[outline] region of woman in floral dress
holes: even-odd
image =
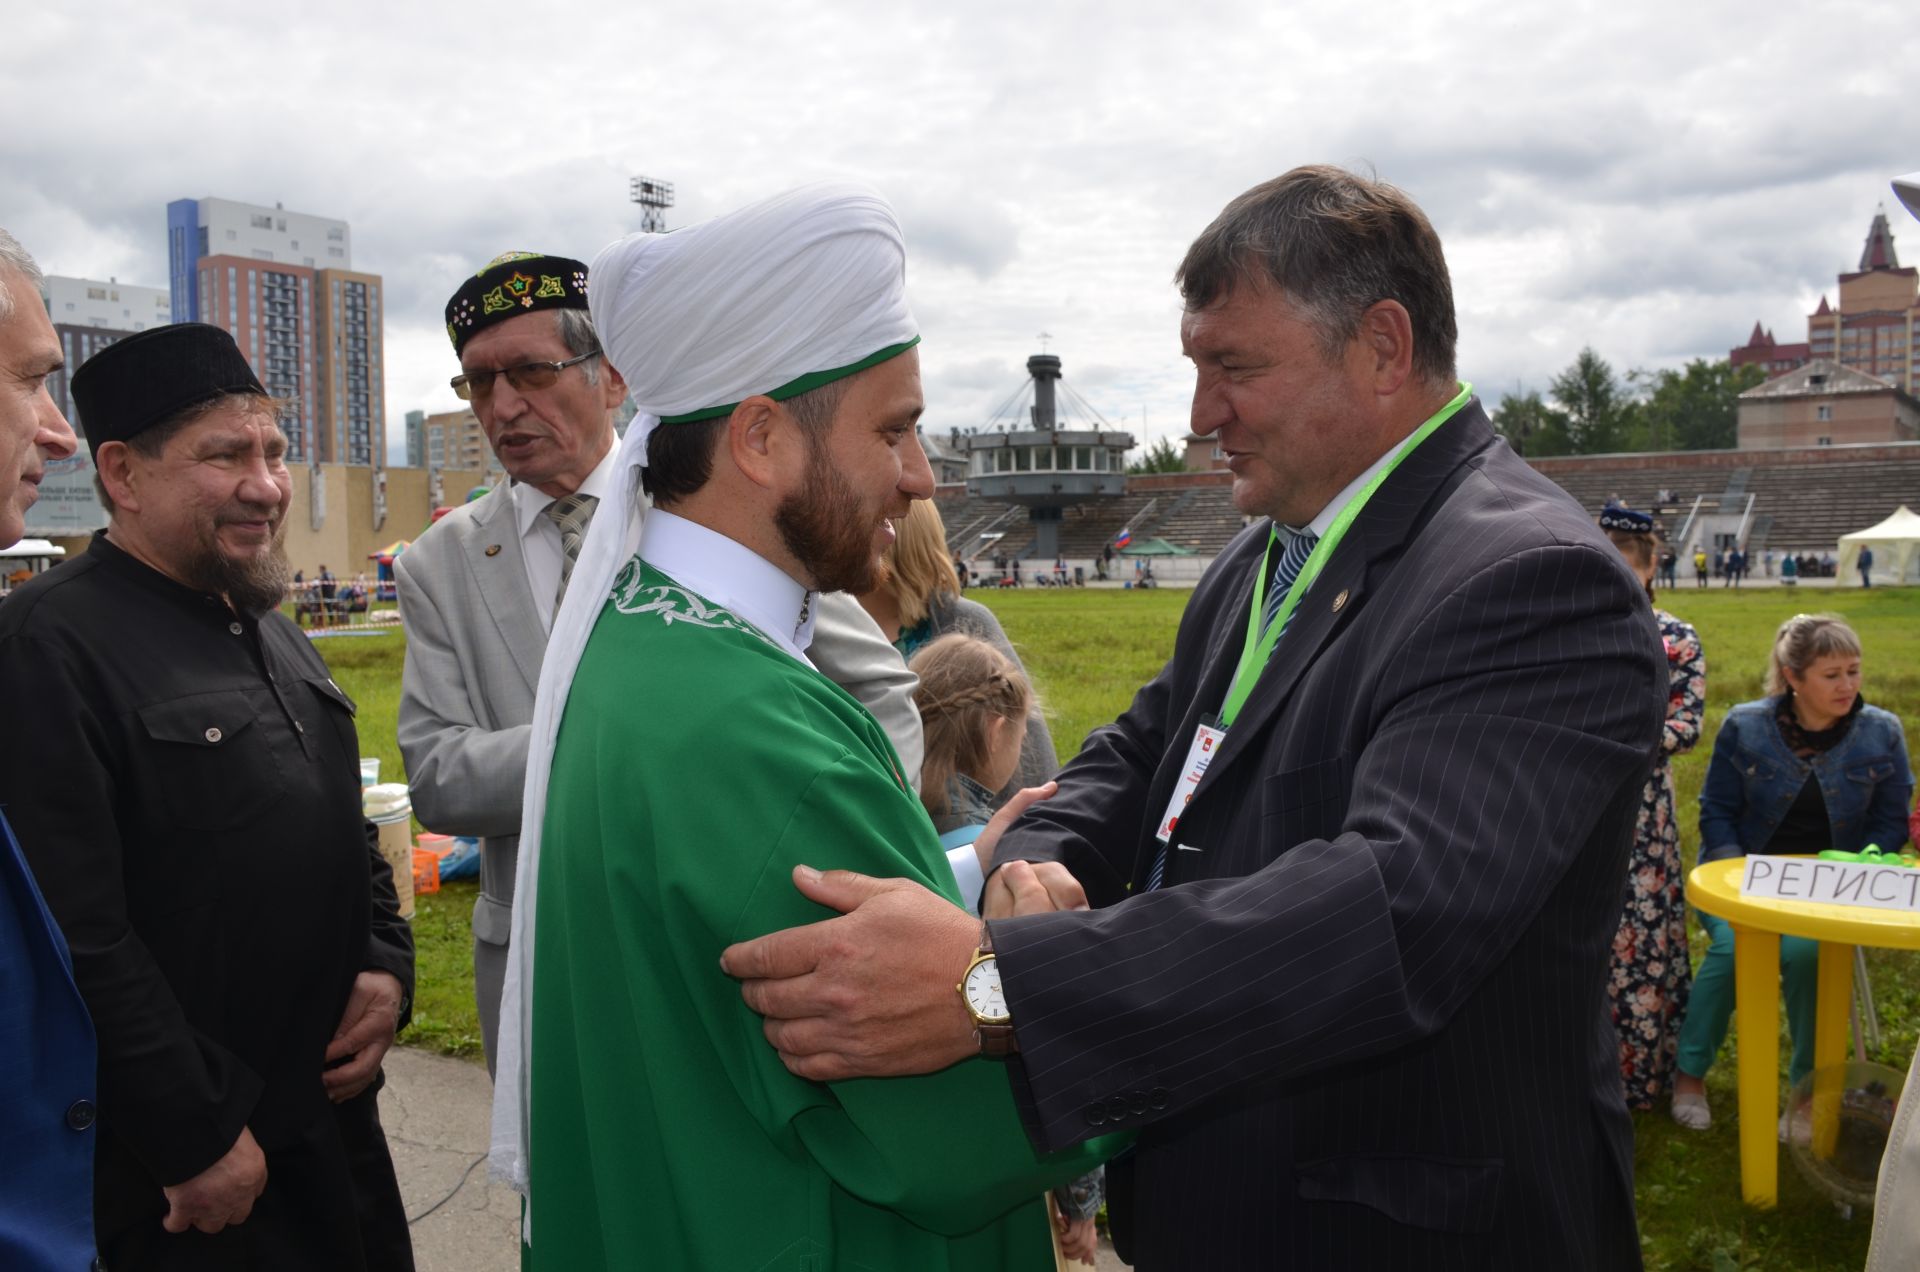
[[[1668,659],[1668,701],[1660,753],[1644,788],[1629,859],[1624,911],[1615,936],[1608,987],[1612,1016],[1620,1041],[1620,1063],[1627,1104],[1632,1108],[1650,1109],[1669,1091],[1674,1070],[1678,1033],[1685,1011],[1691,978],[1686,929],[1686,912],[1670,757],[1691,749],[1699,739],[1705,705],[1705,660],[1694,628],[1655,605],[1654,611]],[[1651,517],[1628,509],[1609,509],[1600,519],[1601,526],[1645,584],[1652,604],[1657,544]]]

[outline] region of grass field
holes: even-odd
[[[1749,1210],[1740,1202],[1732,1043],[1709,1077],[1716,1125],[1704,1135],[1681,1131],[1661,1112],[1636,1115],[1636,1190],[1647,1266],[1654,1271],[1740,1272],[1745,1269],[1852,1270],[1864,1263],[1870,1221],[1863,1215],[1847,1220],[1806,1186],[1782,1153],[1780,1206],[1768,1214]],[[1707,656],[1709,704],[1702,744],[1674,764],[1685,858],[1690,865],[1697,849],[1696,800],[1718,723],[1732,704],[1759,696],[1769,642],[1779,622],[1800,607],[1831,609],[1855,624],[1865,643],[1865,696],[1906,720],[1910,750],[1920,735],[1920,589],[1796,593],[1779,589],[1681,591],[1662,596],[1662,604],[1699,628]],[[1063,760],[1089,731],[1112,719],[1165,660],[1189,593],[1183,591],[1025,590],[972,594],[994,608],[1040,689]],[[469,919],[474,885],[460,883],[420,900],[416,923],[420,983],[409,1041],[457,1055],[479,1055],[478,1030],[471,1002]],[[383,776],[396,780],[401,772],[394,732],[403,635],[318,642],[341,683],[359,700],[362,753],[383,758]],[[1873,1058],[1904,1071],[1920,1030],[1920,955],[1870,950],[1868,960],[1883,1027],[1883,1046]]]

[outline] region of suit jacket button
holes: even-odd
[[[1089,1125],[1098,1126],[1103,1124],[1108,1120],[1104,1103],[1096,1101],[1087,1107],[1086,1115]]]
[[[1149,1093],[1149,1107],[1156,1111],[1164,1110],[1169,1104],[1169,1095],[1164,1087],[1155,1087]]]
[[[93,1102],[83,1098],[74,1102],[66,1112],[66,1124],[76,1132],[85,1131],[93,1125],[96,1119],[96,1109]]]

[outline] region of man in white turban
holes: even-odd
[[[886,734],[855,700],[806,659],[818,592],[866,590],[896,518],[934,485],[915,430],[922,406],[915,325],[904,301],[904,245],[890,207],[870,189],[832,185],[802,188],[686,231],[615,242],[592,264],[592,319],[639,409],[555,625],[536,706],[513,941],[518,963],[507,984],[495,1125],[495,1169],[529,1190],[525,1238],[530,1267],[1039,1269],[1053,1267],[1041,1191],[1086,1170],[1102,1148],[1037,1159],[997,1064],[977,1058],[924,1077],[819,1084],[788,1073],[717,960],[728,943],[824,916],[792,887],[792,868],[807,861],[915,880],[957,902],[956,881]],[[654,503],[641,532],[632,485],[639,469]],[[955,923],[980,926],[955,904]]]

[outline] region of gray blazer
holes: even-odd
[[[504,947],[508,942],[530,724],[547,635],[529,592],[509,488],[504,481],[480,500],[453,510],[394,561],[400,607],[408,640],[397,729],[415,812],[423,825],[440,832],[482,838],[481,896],[472,919],[475,939]],[[842,593],[821,597],[810,656],[818,668],[868,707],[892,739],[907,773],[919,772],[922,748],[918,715],[911,698],[915,680],[856,601]]]

